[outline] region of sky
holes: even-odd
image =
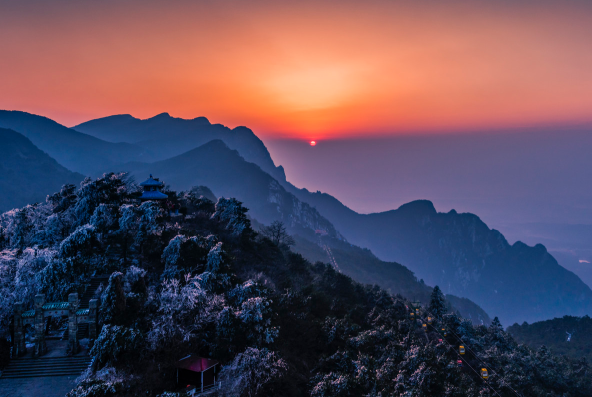
[[[201,116],[230,127],[248,126],[265,142],[277,164],[284,165],[288,179],[297,186],[330,193],[356,211],[367,213],[392,209],[414,199],[431,199],[439,211],[473,212],[506,235],[509,241],[544,242],[565,267],[585,275],[592,286],[592,269],[580,260],[592,262],[592,155],[592,50],[592,3],[588,0],[472,0],[468,1],[402,0],[333,1],[219,0],[110,0],[92,1],[0,0],[0,109],[19,110],[47,116],[67,126],[114,114],[129,114],[144,119],[168,111],[173,117],[192,118]]]
[[[21,110],[41,114],[69,126],[97,117],[126,113],[145,119],[165,111],[176,117],[191,118],[199,116],[233,127],[246,124],[264,139],[330,140],[401,136],[406,134],[463,132],[564,123],[578,123],[592,121],[592,53],[589,49],[592,32],[592,5],[585,1],[506,0],[486,1],[307,1],[290,2],[264,1],[135,1],[0,1],[0,108]]]

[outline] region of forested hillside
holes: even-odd
[[[592,319],[588,316],[581,317],[567,316],[529,324],[525,322],[521,325],[517,324],[510,326],[507,330],[519,343],[523,343],[536,349],[546,345],[554,354],[566,355],[575,358],[586,358],[589,362],[592,361],[592,340],[590,337],[592,334]]]
[[[378,285],[390,293],[403,295],[406,299],[428,305],[433,288],[425,284],[424,280],[418,280],[414,273],[400,263],[380,261],[370,250],[361,248],[338,239],[327,236],[319,237],[317,243],[296,235],[292,250],[301,254],[312,263],[318,261],[331,263],[341,272],[351,277],[360,283]],[[447,293],[446,298],[450,310],[466,318],[471,319],[474,324],[482,324],[489,325],[491,321],[490,317],[483,309],[473,302],[465,298],[460,298]]]
[[[102,329],[91,352],[93,365],[69,396],[137,396],[176,395],[174,362],[190,353],[219,360],[222,364],[220,396],[516,396],[591,396],[592,377],[585,362],[554,356],[545,348],[534,350],[517,344],[495,318],[490,326],[473,326],[471,322],[447,311],[442,293],[435,287],[429,305],[415,311],[409,301],[375,286],[358,284],[325,263],[311,263],[289,249],[290,239],[275,240],[253,231],[245,208],[236,199],[220,198],[215,204],[196,190],[176,193],[168,190],[169,202],[139,202],[137,188],[119,174],[108,174],[96,180],[86,179],[78,190],[70,184],[44,202],[8,212],[0,216],[0,309],[0,330],[6,337],[13,302],[23,300],[30,308],[33,295],[43,291],[49,300],[64,300],[69,292],[84,292],[92,275],[110,273],[109,283],[101,295],[100,318]],[[170,217],[169,204],[180,205],[182,215]],[[487,368],[490,375],[486,382],[479,376],[480,368]],[[458,355],[460,344],[466,347],[466,355]],[[418,319],[410,319],[412,310]]]

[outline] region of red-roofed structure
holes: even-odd
[[[177,374],[177,383],[178,387],[196,386],[196,391],[202,392],[205,390],[215,387],[216,381],[216,376],[219,371],[220,364],[218,361],[194,355],[189,355],[176,362]]]

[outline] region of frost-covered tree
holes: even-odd
[[[76,203],[78,197],[76,193],[76,186],[72,184],[63,185],[60,191],[48,196],[46,201],[52,206],[54,213],[61,213],[67,210]]]
[[[27,212],[30,210],[31,206],[28,206],[21,209],[16,209],[11,211],[6,214],[9,219],[8,226],[6,231],[10,240],[10,245],[19,249],[24,249],[29,241],[29,234],[33,227],[27,216]]]
[[[105,234],[112,230],[118,221],[118,206],[113,204],[106,204],[100,203],[95,209],[90,219],[89,224],[93,226],[97,231],[98,233]]]
[[[98,272],[102,269],[103,259],[98,253],[98,243],[96,231],[94,227],[88,224],[79,227],[61,242],[58,248],[58,255],[50,261],[47,267],[43,270],[42,279],[44,292],[48,293],[47,299],[65,299],[66,293],[79,291],[88,281],[92,275]]]
[[[87,373],[80,378],[79,377],[79,382],[74,389],[69,392],[65,397],[108,397],[120,395],[127,389],[129,389],[129,374],[123,371],[118,372],[114,367],[106,367],[91,374]]]
[[[131,293],[135,293],[144,294],[147,292],[146,288],[145,277],[147,273],[146,270],[132,265],[126,270],[124,278],[124,290],[126,294]]]
[[[152,201],[147,201],[138,206],[131,204],[125,204],[120,207],[119,228],[118,232],[121,238],[122,246],[122,254],[124,262],[127,262],[129,249],[134,248],[141,254],[143,254],[143,247],[150,241],[150,237],[159,233],[160,229],[159,224],[159,217],[161,217],[163,211],[159,205]]]
[[[181,194],[182,198],[187,201],[189,207],[191,207],[195,212],[200,213],[205,213],[211,215],[215,210],[215,203],[217,200],[215,196],[210,189],[204,186],[191,187],[190,191]]]
[[[276,352],[265,349],[247,348],[245,351],[237,355],[231,363],[223,368],[221,375],[222,383],[224,387],[222,395],[230,397],[253,397],[259,395],[270,395],[271,390],[268,389],[271,383],[280,379],[286,373],[288,366],[286,362]]]
[[[104,324],[122,324],[126,323],[126,298],[123,286],[123,274],[120,272],[113,272],[109,278],[108,284],[102,295],[100,310],[99,309],[100,322]]]
[[[242,203],[234,198],[227,199],[222,197],[217,200],[214,214],[212,215],[212,219],[216,219],[225,225],[227,229],[231,231],[234,235],[239,236],[244,233],[248,233],[252,231],[251,227],[251,223],[246,214],[248,209],[242,206]]]
[[[272,343],[280,331],[271,324],[271,318],[273,311],[271,306],[273,302],[269,297],[270,291],[260,284],[252,280],[249,280],[244,283],[227,292],[228,299],[233,305],[234,310],[231,314],[229,307],[225,317],[219,319],[218,329],[218,333],[222,335],[229,335],[233,332],[226,329],[232,322],[232,326],[240,331],[240,336],[246,339],[251,346],[261,346]]]
[[[107,324],[102,327],[101,331],[90,352],[94,359],[94,365],[97,370],[108,364],[113,365],[124,364],[131,361],[137,361],[144,347],[144,337],[138,329],[134,328],[129,328],[118,325],[111,325]]]
[[[101,204],[118,204],[129,197],[131,190],[130,184],[125,173],[106,173],[100,178],[95,179],[87,178],[83,181],[77,195],[78,199],[74,207],[74,211],[78,225],[82,225],[88,223],[96,208]]]
[[[197,236],[187,237],[183,235],[177,235],[169,241],[169,243],[164,249],[161,257],[165,264],[165,270],[163,274],[164,278],[179,278],[189,273],[198,274],[205,270],[212,272],[217,272],[222,269],[224,262],[224,255],[221,244],[213,234],[206,237]]]
[[[86,224],[77,228],[75,231],[62,241],[59,248],[59,255],[63,258],[68,258],[79,257],[83,259],[88,259],[94,254],[94,250],[97,246],[96,235],[96,228],[90,224]]]
[[[205,306],[208,297],[195,278],[187,277],[183,286],[178,279],[163,280],[162,289],[156,299],[158,310],[161,315],[155,323],[150,332],[148,337],[153,349],[158,349],[175,341],[186,341],[190,339],[195,325],[194,320],[199,310]]]

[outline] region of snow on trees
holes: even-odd
[[[114,227],[118,220],[117,217],[117,213],[118,207],[113,204],[106,204],[100,203],[95,209],[90,219],[89,223],[96,228],[97,231],[101,233],[107,233]]]
[[[78,225],[80,225],[88,223],[95,210],[95,208],[101,204],[114,204],[121,203],[122,199],[129,195],[129,186],[126,173],[106,173],[100,178],[93,180],[87,177],[81,184],[78,194],[78,200],[74,206],[74,210]]]
[[[137,360],[139,353],[143,350],[144,344],[144,337],[140,331],[134,328],[130,328],[118,325],[106,324],[102,328],[100,333],[92,348],[90,353],[94,358],[94,364],[98,370],[108,364],[116,364],[126,360]]]
[[[69,209],[78,199],[76,186],[72,184],[67,184],[62,186],[61,190],[51,195],[47,196],[46,202],[52,206],[54,213],[60,213],[65,211]]]
[[[123,324],[125,320],[126,298],[123,286],[123,274],[120,272],[113,272],[109,278],[108,284],[101,298],[101,305],[99,311],[100,322],[104,324]]]
[[[79,227],[61,242],[57,250],[58,254],[49,261],[47,265],[40,274],[41,279],[42,289],[47,294],[46,299],[52,299],[63,300],[69,292],[76,291],[84,286],[93,274],[100,270],[104,260],[97,253],[97,245],[96,230],[94,226],[87,224]]]
[[[146,293],[146,288],[145,281],[144,279],[147,273],[147,270],[131,265],[126,271],[124,277],[124,290],[126,293],[135,292],[139,292]]]
[[[167,347],[171,347],[172,344],[190,340],[197,327],[197,323],[196,319],[200,314],[200,310],[204,310],[207,304],[208,297],[206,292],[202,288],[197,278],[189,276],[182,282],[177,279],[165,279],[162,283],[162,289],[155,298],[160,316],[154,320],[152,328],[148,335],[148,339],[154,351]]]
[[[197,236],[187,237],[183,235],[178,235],[171,239],[169,243],[164,249],[161,257],[165,264],[165,270],[162,277],[169,278],[177,278],[188,273],[197,274],[205,271],[215,275],[222,274],[226,272],[225,263],[225,253],[222,247],[222,243],[218,241],[216,237],[212,235],[205,237]]]
[[[220,198],[215,205],[199,191],[170,195],[193,216],[168,218],[158,202],[138,202],[124,174],[107,174],[95,180],[86,179],[78,190],[69,184],[42,203],[0,214],[0,337],[10,337],[9,326],[14,302],[22,300],[29,309],[36,293],[45,293],[47,301],[64,301],[69,292],[83,293],[92,275],[112,273],[99,310],[103,326],[91,352],[96,366],[82,377],[70,397],[85,397],[114,394],[157,395],[174,386],[174,362],[190,352],[225,363],[222,375],[224,388],[220,393],[230,396],[287,395],[296,390],[305,396],[356,396],[485,395],[488,384],[505,396],[510,392],[508,385],[525,395],[592,395],[588,363],[554,355],[547,349],[533,350],[516,343],[495,318],[489,327],[477,326],[455,314],[446,314],[442,292],[435,286],[428,311],[449,331],[447,338],[456,345],[457,334],[469,350],[465,357],[491,370],[487,384],[456,366],[456,347],[450,350],[439,335],[421,330],[409,318],[408,301],[375,287],[363,286],[323,265],[312,265],[299,255],[253,238],[245,208],[235,199]],[[282,246],[282,235],[271,234],[272,240]]]
[[[107,366],[100,370],[93,373],[89,370],[79,378],[79,382],[76,387],[67,394],[66,397],[101,397],[114,396],[125,391],[127,389],[129,389],[129,383],[130,379],[129,374],[121,371],[118,372],[114,367]]]
[[[90,224],[86,224],[77,228],[75,231],[62,241],[59,248],[59,255],[63,258],[75,257],[79,256],[85,259],[91,257],[96,244],[96,228]]]
[[[169,278],[176,278],[179,274],[179,270],[177,263],[181,257],[181,245],[187,241],[186,236],[182,235],[178,235],[171,239],[170,241],[163,251],[162,255],[162,259],[165,264],[165,270],[162,277]]]
[[[280,378],[286,373],[288,366],[286,362],[275,352],[265,348],[260,349],[249,347],[243,352],[237,355],[231,363],[223,368],[221,375],[222,383],[224,387],[222,395],[230,397],[265,395],[264,390],[269,383]]]
[[[251,223],[246,214],[248,210],[242,206],[242,203],[234,198],[227,199],[221,196],[218,200],[215,206],[215,211],[211,219],[216,219],[225,224],[226,228],[231,231],[234,235],[239,236],[246,232],[251,231]]]

